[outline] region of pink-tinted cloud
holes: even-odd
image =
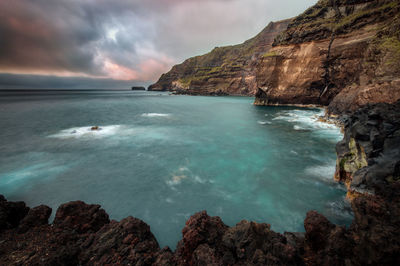
[[[278,2],[270,0],[115,0],[59,0],[55,1],[41,0],[5,0],[0,2],[0,73],[7,73],[94,77],[153,82],[163,73],[169,70],[173,64],[178,63],[188,57],[206,52],[216,46],[238,43],[256,34],[271,20],[281,19],[296,15],[307,7],[313,4],[317,0],[283,0]]]

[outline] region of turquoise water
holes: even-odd
[[[304,231],[303,222],[307,211],[313,209],[320,211],[335,223],[348,224],[352,218],[347,204],[344,199],[345,191],[343,187],[332,180],[335,164],[335,143],[342,138],[338,128],[315,121],[322,111],[318,109],[302,109],[286,107],[257,107],[252,105],[253,98],[170,96],[166,93],[128,92],[66,92],[0,93],[0,194],[4,194],[9,200],[24,200],[31,206],[46,204],[52,207],[54,211],[59,204],[77,199],[102,205],[112,219],[118,220],[130,215],[140,218],[150,225],[161,246],[168,245],[173,249],[181,236],[181,231],[187,218],[194,213],[206,209],[210,215],[219,215],[227,225],[233,225],[243,219],[269,223],[275,231]],[[89,131],[92,125],[98,125],[103,129],[96,132]]]

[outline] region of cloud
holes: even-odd
[[[41,0],[15,0],[11,1],[0,1],[0,72],[5,73],[52,75],[63,76],[79,76],[97,78],[110,78],[122,80],[134,80],[147,82],[154,81],[163,73],[169,70],[171,66],[191,56],[207,52],[215,46],[239,43],[255,35],[270,21],[294,16],[317,1],[303,0],[283,0],[278,2],[270,0],[115,0],[59,0],[55,1]]]

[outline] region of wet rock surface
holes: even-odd
[[[400,180],[399,170],[400,160],[400,101],[393,105],[387,104],[368,105],[351,115],[344,115],[343,118],[345,131],[343,140],[337,144],[337,163],[335,177],[338,181],[346,183],[349,193],[358,194],[362,193],[381,194],[385,194],[389,187]]]

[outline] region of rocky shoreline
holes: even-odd
[[[0,265],[102,265],[106,264],[147,265],[397,265],[400,259],[400,101],[393,105],[387,104],[368,105],[355,113],[341,116],[345,134],[343,141],[337,144],[338,162],[335,176],[336,180],[346,183],[354,215],[354,222],[347,228],[333,224],[320,214],[314,211],[308,212],[304,223],[305,233],[277,233],[271,230],[269,224],[243,221],[232,227],[226,226],[219,217],[210,217],[205,211],[194,214],[187,222],[182,231],[182,239],[174,252],[167,247],[161,249],[146,223],[131,216],[120,221],[110,221],[108,214],[98,205],[90,205],[80,201],[71,202],[61,205],[56,212],[54,222],[49,225],[48,220],[51,214],[51,209],[43,205],[29,209],[24,202],[10,202],[0,195]]]

